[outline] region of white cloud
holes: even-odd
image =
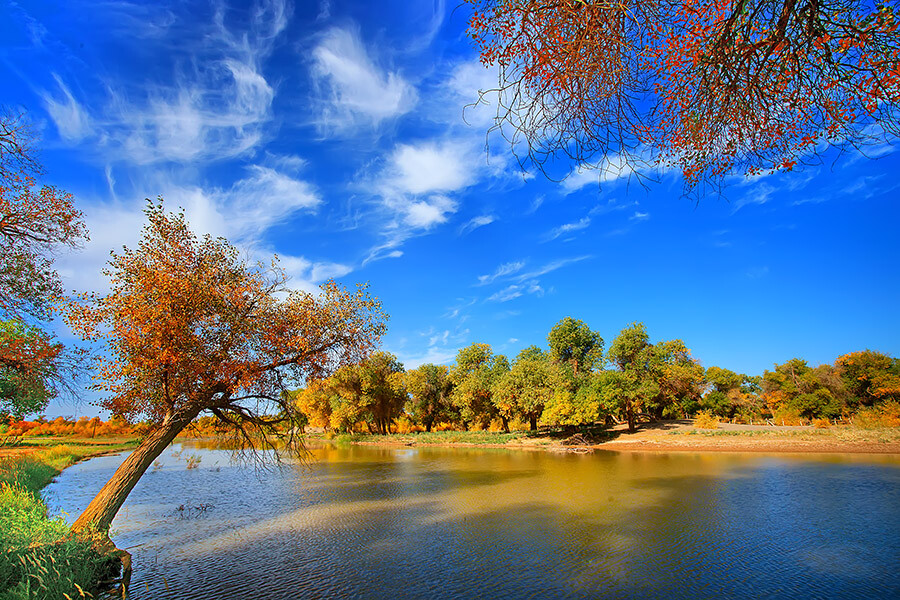
[[[343,129],[364,123],[376,125],[385,119],[401,115],[412,109],[417,100],[416,90],[398,72],[382,72],[369,57],[359,38],[358,32],[340,28],[332,28],[325,33],[313,52],[314,61],[312,71],[319,93],[318,103],[321,107],[321,118],[318,124],[324,129]]]
[[[294,289],[315,293],[319,291],[318,285],[329,279],[342,277],[353,271],[352,267],[343,264],[331,262],[313,262],[304,257],[278,254],[278,260],[279,264],[290,278],[287,285]],[[258,253],[256,258],[265,264],[271,257],[271,253]]]
[[[495,280],[515,273],[521,270],[525,265],[525,261],[516,261],[499,265],[495,271],[491,274],[478,276],[479,285],[486,285],[491,283]]]
[[[545,291],[539,284],[538,280],[532,280],[521,284],[512,284],[488,297],[486,301],[493,302],[507,302],[520,297],[527,293],[539,296],[543,296]]]
[[[493,223],[496,219],[496,217],[492,215],[482,215],[473,218],[462,226],[461,226],[459,231],[460,235],[464,235],[476,229]]]
[[[317,192],[307,183],[266,167],[254,166],[249,169],[248,175],[229,188],[204,188],[194,185],[183,185],[162,174],[151,175],[142,187],[160,190],[167,210],[183,209],[187,220],[195,234],[225,237],[257,259],[268,263],[273,253],[263,242],[263,233],[297,213],[315,211],[320,202]],[[92,238],[83,251],[62,257],[59,264],[61,275],[82,291],[106,289],[108,284],[99,274],[111,250],[120,250],[123,245],[134,247],[144,224],[143,203],[93,202],[82,200],[81,205]],[[353,268],[338,263],[314,262],[302,257],[282,256],[282,267],[297,279],[297,286],[302,289],[314,289],[316,284],[328,278],[345,276]]]
[[[273,225],[280,222],[300,210],[314,211],[321,202],[321,197],[309,183],[289,176],[267,167],[255,166],[250,168],[251,176],[237,181],[229,191],[220,193],[220,205],[229,207],[229,211],[240,215],[242,235],[258,235]]]
[[[435,346],[431,346],[424,353],[416,354],[410,354],[399,352],[393,352],[403,364],[407,370],[414,369],[424,364],[443,364],[448,365],[454,362],[458,352],[458,348],[447,348]]]
[[[394,252],[408,239],[447,221],[458,208],[458,202],[446,194],[460,190],[474,183],[474,174],[478,169],[473,167],[469,150],[465,145],[449,141],[439,143],[403,144],[396,146],[387,159],[387,163],[372,183],[366,183],[363,188],[380,199],[377,218],[383,220],[382,229],[384,240],[371,249],[363,264],[391,256],[386,251]]]
[[[41,92],[40,94],[44,102],[45,106],[62,138],[70,142],[77,142],[91,134],[91,119],[85,110],[78,102],[59,76],[54,73],[54,78],[63,94],[64,98],[59,100],[48,92]]]
[[[486,301],[497,302],[506,302],[522,296],[525,290],[524,286],[512,284],[488,297]]]
[[[453,73],[445,85],[448,91],[449,101],[444,102],[444,110],[449,110],[445,117],[450,123],[457,123],[461,121],[479,130],[483,130],[493,125],[496,115],[497,93],[489,91],[497,89],[499,80],[497,69],[486,68],[478,59],[461,63],[454,68]]]
[[[151,36],[142,38],[142,43],[171,62],[171,73],[164,78],[147,79],[132,87],[106,82],[109,98],[107,103],[93,102],[94,110],[81,109],[83,116],[76,114],[79,104],[63,82],[57,79],[66,97],[65,103],[43,93],[48,110],[64,138],[71,141],[92,134],[107,163],[128,162],[140,165],[169,161],[182,163],[233,157],[246,152],[258,144],[271,117],[271,106],[276,92],[262,73],[261,64],[271,51],[275,39],[285,28],[290,13],[282,1],[259,3],[247,24],[239,29],[235,20],[228,20],[234,31],[225,26],[225,7],[216,5],[215,17],[209,22],[196,22],[194,13],[182,11],[178,14],[167,12],[165,21]],[[114,31],[118,36],[134,38],[147,19],[141,6],[122,3],[116,6],[123,28]],[[166,67],[163,63],[155,71],[163,73]]]
[[[440,144],[427,142],[417,145],[399,144],[391,156],[388,172],[388,185],[403,193],[418,194],[440,191],[455,191],[465,187],[473,182],[473,170],[471,166],[472,161],[467,148],[460,143],[446,142]]]
[[[612,155],[603,159],[597,165],[582,165],[573,170],[566,179],[561,182],[566,194],[570,194],[584,187],[592,184],[598,186],[603,183],[613,181],[633,174],[635,169],[620,155]]]
[[[590,217],[585,217],[576,222],[564,224],[548,231],[543,237],[544,242],[551,241],[560,237],[563,235],[584,229],[590,226],[591,222]]]
[[[456,203],[444,196],[435,196],[426,201],[420,201],[407,205],[407,214],[404,220],[410,227],[428,229],[447,220],[447,214],[456,211]]]
[[[746,276],[751,279],[758,279],[766,276],[769,272],[769,266],[761,266],[759,267],[754,267],[750,269],[746,272]]]
[[[248,168],[247,176],[237,181],[229,188],[204,188],[194,185],[183,185],[162,175],[148,181],[143,187],[159,190],[169,207],[183,207],[192,226],[199,233],[209,233],[214,236],[223,236],[237,243],[253,246],[264,232],[300,212],[314,212],[321,203],[321,197],[311,184],[268,167],[256,165]]]
[[[546,274],[574,263],[593,258],[589,255],[585,255],[576,257],[558,260],[547,264],[532,271],[520,274],[515,277],[515,280],[521,282],[539,277]]]
[[[759,183],[735,202],[731,214],[735,213],[745,206],[756,204],[761,205],[765,204],[771,199],[772,195],[777,189],[767,183]]]
[[[628,219],[635,221],[640,221],[648,219],[650,217],[649,213],[637,211],[635,211],[633,215]]]
[[[449,330],[444,330],[443,332],[430,337],[428,343],[429,347],[437,345],[439,342],[443,345],[446,345],[448,341],[450,333]]]

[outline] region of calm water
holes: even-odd
[[[580,455],[498,450],[453,449],[317,448],[313,464],[271,473],[231,463],[228,452],[187,447],[175,457],[176,445],[140,481],[113,526],[115,543],[133,553],[132,599],[443,598],[900,598],[900,458],[776,457],[758,455],[602,453]],[[78,515],[124,457],[101,457],[67,469],[45,493],[52,510]],[[187,470],[187,455],[201,455],[199,468]]]

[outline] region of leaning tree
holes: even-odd
[[[640,172],[650,164],[681,170],[689,190],[702,183],[717,183],[730,172],[750,174],[790,169],[830,145],[845,149],[894,139],[900,131],[900,38],[897,0],[466,0],[474,8],[468,28],[484,64],[498,68],[498,87],[481,93],[498,101],[494,127],[507,137],[523,165],[551,172],[554,159],[562,158],[567,171],[574,162],[611,171],[606,176]]]
[[[298,434],[302,417],[287,389],[298,382],[323,376],[342,365],[359,361],[373,349],[386,327],[379,301],[369,296],[363,285],[351,292],[329,280],[318,295],[288,289],[284,272],[277,265],[247,264],[224,238],[198,237],[190,231],[183,215],[166,213],[161,202],[149,202],[145,212],[149,220],[138,246],[113,255],[105,272],[112,284],[106,295],[90,294],[72,302],[67,311],[68,324],[86,340],[102,342],[107,350],[97,358],[96,387],[109,393],[100,405],[118,416],[147,418],[153,426],[72,526],[74,532],[96,529],[105,533],[127,496],[151,463],[201,411],[213,415],[250,446],[280,453],[303,450]]]

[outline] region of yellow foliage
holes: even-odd
[[[701,429],[717,429],[719,425],[717,418],[709,411],[702,411],[695,416],[694,426]]]

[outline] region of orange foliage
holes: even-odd
[[[135,429],[124,420],[114,417],[104,422],[98,417],[93,418],[81,417],[77,421],[61,416],[49,421],[41,419],[34,421],[17,421],[11,418],[8,424],[7,435],[28,437],[45,436],[73,436],[82,437],[127,436],[135,435]]]
[[[466,0],[474,7],[468,30],[485,65],[499,66],[497,129],[509,137],[515,152],[518,142],[527,141],[528,160],[540,168],[559,153],[581,162],[598,165],[598,154],[613,169],[652,153],[660,164],[681,169],[689,188],[705,180],[716,181],[735,168],[749,174],[794,168],[804,155],[824,144],[850,145],[876,141],[870,134],[872,124],[896,134],[900,88],[900,37],[895,6],[844,0],[659,0],[624,1]]]
[[[175,420],[186,425],[205,409],[224,422],[266,428],[281,420],[295,418],[294,403],[283,393],[285,381],[318,377],[343,364],[358,361],[373,348],[384,329],[381,307],[362,287],[350,292],[328,281],[318,296],[285,289],[286,276],[274,261],[270,266],[246,264],[225,239],[199,238],[190,231],[182,214],[165,213],[161,200],[147,203],[148,222],[138,247],[113,256],[105,273],[111,280],[111,291],[107,296],[89,295],[69,305],[66,317],[71,327],[86,339],[106,342],[109,353],[97,358],[96,388],[110,393],[100,404],[114,414],[129,417],[145,416],[153,423]],[[278,419],[258,413],[260,406],[281,409]]]

